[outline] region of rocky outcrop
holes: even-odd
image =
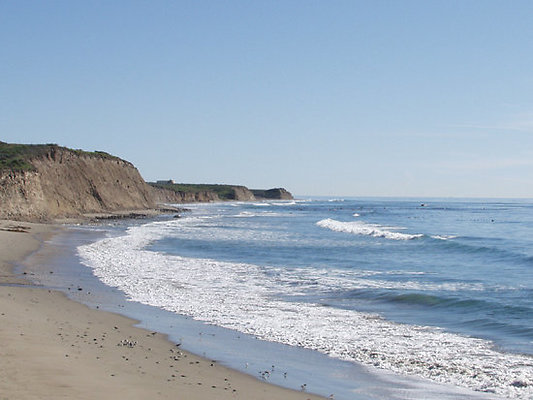
[[[146,184],[136,168],[130,163],[116,157],[76,151],[57,146],[52,144],[46,152],[28,160],[34,168],[30,170],[0,170],[0,218],[9,219],[48,220],[59,217],[76,217],[86,213],[97,213],[128,209],[133,210],[151,208],[155,206],[152,189]]]
[[[256,199],[260,200],[265,199],[288,200],[292,200],[293,198],[292,194],[283,188],[274,188],[266,190],[254,189],[251,190],[254,195]]]

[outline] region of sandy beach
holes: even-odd
[[[140,399],[154,398],[173,399],[315,399],[322,398],[305,392],[292,391],[269,384],[223,366],[212,360],[204,359],[183,351],[163,335],[134,327],[135,321],[119,315],[93,309],[68,299],[64,294],[32,285],[23,274],[14,274],[12,264],[22,259],[39,248],[43,239],[54,233],[55,226],[0,220],[0,343],[0,399],[115,399],[119,398]]]

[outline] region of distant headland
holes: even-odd
[[[156,198],[159,202],[176,203],[186,203],[198,201],[202,202],[209,201],[249,201],[270,199],[285,200],[293,199],[292,194],[283,188],[277,188],[265,190],[257,189],[249,189],[245,186],[239,185],[209,184],[190,184],[176,183],[172,180],[166,181],[148,182],[156,191]]]
[[[233,201],[249,201],[269,199],[293,199],[292,195],[284,188],[264,189],[252,189],[239,185],[203,184],[182,184],[169,180],[146,183],[134,164],[104,152],[91,152],[71,149],[54,144],[13,144],[0,141],[0,219],[32,220],[45,221],[66,218],[83,218],[88,216],[109,213],[133,216],[151,210],[161,210],[163,204],[175,204],[196,202]]]

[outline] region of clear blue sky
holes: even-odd
[[[175,1],[46,1],[0,0],[0,141],[27,143],[54,143],[87,150],[104,150],[133,162],[146,180],[173,178],[182,182],[231,183],[264,188],[282,186],[299,195],[376,196],[533,197],[533,1],[434,1],[309,1]]]

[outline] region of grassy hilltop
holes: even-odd
[[[82,150],[77,150],[71,149],[54,144],[13,144],[0,141],[0,170],[9,170],[18,172],[27,171],[34,171],[35,168],[31,161],[34,159],[46,157],[54,154],[59,150],[70,152],[74,154],[107,159],[120,159],[102,151],[89,152]]]
[[[169,190],[179,193],[187,193],[210,192],[216,193],[221,200],[233,200],[236,198],[235,191],[236,188],[240,188],[244,190],[248,190],[244,186],[240,186],[220,184],[195,184],[173,183],[165,183],[149,182],[150,185],[157,188]]]

